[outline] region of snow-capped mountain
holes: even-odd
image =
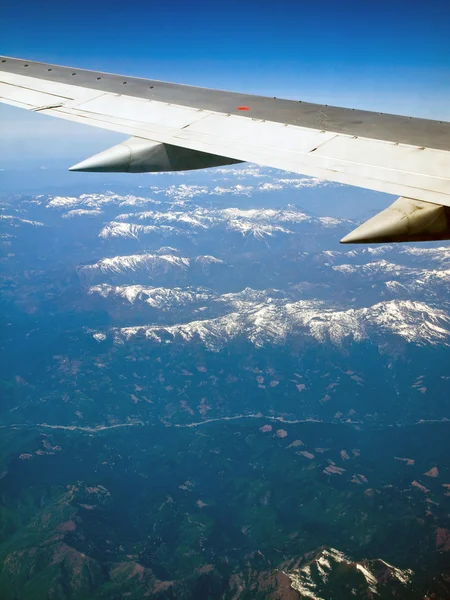
[[[26,219],[13,215],[9,215],[1,214],[0,219],[3,223],[11,226],[12,227],[17,227],[21,225],[26,225],[38,227],[43,227],[44,223],[37,221]]]
[[[113,192],[85,194],[78,196],[43,196],[24,200],[15,213],[3,214],[1,222],[64,228],[70,238],[73,230],[94,236],[76,267],[86,296],[99,300],[106,311],[125,302],[129,309],[102,335],[111,336],[117,341],[131,338],[138,332],[155,341],[200,340],[208,348],[220,348],[242,336],[259,348],[267,344],[282,344],[295,337],[336,345],[390,335],[414,344],[448,344],[448,311],[445,293],[450,277],[450,252],[447,248],[386,245],[371,247],[342,248],[336,243],[342,232],[354,225],[345,219],[313,216],[293,204],[277,207],[215,205],[210,198],[248,194],[250,188],[269,194],[281,190],[321,187],[320,180],[277,176],[269,180],[264,171],[250,166],[247,176],[244,169],[235,169],[233,176],[251,177],[251,183],[229,185],[224,180],[220,185],[174,184],[168,187],[149,186],[149,195],[117,194]],[[2,237],[11,250],[7,260],[13,260],[15,240]],[[159,313],[172,315],[167,325]],[[133,306],[137,317],[133,323]]]
[[[333,548],[322,550],[314,556],[305,558],[300,566],[284,573],[290,578],[292,588],[298,592],[301,598],[306,598],[312,600],[332,600],[347,597],[367,598],[386,597],[386,593],[391,596],[403,595],[412,589],[411,585],[414,572],[409,569],[399,569],[380,559],[354,561],[342,552]]]
[[[212,256],[197,256],[193,258],[183,257],[171,254],[137,254],[139,255],[117,256],[110,258],[105,258],[92,265],[86,265],[79,268],[80,273],[91,275],[99,272],[105,274],[121,274],[129,272],[145,271],[155,275],[172,271],[185,271],[190,267],[197,266],[204,267],[210,265],[215,265],[224,264],[222,260]]]
[[[321,302],[302,301],[291,303],[273,300],[258,302],[253,299],[248,300],[222,297],[220,301],[231,306],[235,311],[210,319],[202,319],[163,327],[155,325],[117,328],[112,330],[111,334],[117,343],[129,340],[138,335],[155,342],[200,341],[209,349],[217,350],[239,337],[243,337],[258,347],[270,344],[285,344],[293,337],[308,337],[323,344],[339,345],[348,340],[356,342],[372,339],[383,346],[385,336],[393,335],[418,345],[450,345],[450,316],[445,312],[420,302],[404,301],[382,302],[367,308],[343,310],[332,309]]]
[[[62,213],[78,209],[85,210],[99,210],[114,206],[121,207],[138,206],[138,207],[161,204],[159,201],[151,198],[132,195],[120,195],[113,192],[104,193],[82,194],[78,196],[41,196],[36,199],[42,205],[49,209],[57,210]]]
[[[423,285],[430,284],[436,281],[450,282],[450,269],[445,269],[441,270],[435,269],[428,269],[409,267],[383,260],[362,264],[342,264],[333,266],[333,270],[337,271],[343,274],[352,276],[357,275],[362,278],[366,278],[391,281],[395,278],[401,278],[410,283],[422,283]]]
[[[176,288],[148,287],[140,285],[120,286],[113,286],[106,284],[100,284],[100,285],[89,287],[88,294],[97,294],[104,298],[120,298],[131,304],[141,301],[146,303],[150,307],[165,311],[175,310],[193,304],[211,301],[215,295],[208,290],[203,290],[195,288]]]
[[[105,238],[114,237],[136,237],[157,232],[167,235],[171,233],[179,235],[193,233],[200,233],[204,234],[204,230],[211,229],[218,231],[238,232],[243,236],[252,236],[261,239],[279,234],[293,234],[296,227],[308,224],[324,228],[334,228],[343,226],[348,220],[323,217],[314,218],[293,206],[286,209],[252,209],[230,208],[223,209],[192,206],[186,207],[182,210],[177,206],[168,211],[147,211],[119,214],[117,218],[102,229],[100,236]]]

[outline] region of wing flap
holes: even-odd
[[[16,86],[6,83],[0,83],[0,99],[1,101],[18,103],[27,107],[31,110],[40,106],[53,104],[61,98],[48,94],[42,92]]]
[[[362,138],[351,138],[343,136],[336,136],[316,150],[316,155],[325,158],[333,158],[340,157],[350,163],[372,165],[383,168],[407,173],[411,175],[420,174],[436,178],[440,178],[443,173],[450,168],[450,153],[442,151],[387,142]]]
[[[183,134],[188,135],[200,134],[206,137],[214,137],[223,140],[230,140],[237,143],[247,143],[264,148],[281,148],[287,151],[303,153],[309,152],[328,141],[336,137],[336,133],[294,126],[285,124],[216,113],[209,113],[204,119],[189,126]]]
[[[120,96],[116,96],[109,94],[104,94],[94,99],[82,103],[77,105],[77,109],[82,112],[126,119],[132,115],[133,120],[154,125],[163,124],[163,128],[178,129],[182,129],[205,117],[205,112],[187,107],[172,105],[166,105],[159,102],[155,102],[138,98]]]
[[[71,102],[77,104],[84,102],[104,94],[104,91],[71,84],[55,82],[13,73],[2,72],[0,66],[0,85],[4,84],[11,88],[15,88],[17,94],[30,94],[30,100],[32,97],[32,93],[40,93],[61,101]]]

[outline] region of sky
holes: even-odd
[[[3,5],[0,16],[0,54],[66,65],[216,88],[444,120],[450,120],[450,38],[448,34],[450,4],[442,1],[328,0],[317,1],[289,0],[228,0],[224,2],[193,0],[107,2],[102,0],[46,1],[44,5],[34,0],[19,0]],[[26,167],[65,168],[122,140],[123,136],[0,105],[0,169],[22,169]]]

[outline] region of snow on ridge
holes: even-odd
[[[172,209],[165,212],[159,211],[147,211],[120,214],[101,230],[100,236],[105,238],[112,237],[132,237],[136,238],[142,233],[151,233],[156,232],[171,234],[185,234],[192,231],[204,230],[215,227],[224,227],[230,231],[240,232],[243,236],[251,236],[261,239],[279,234],[292,234],[291,226],[305,222],[315,222],[327,228],[338,226],[345,221],[326,217],[314,218],[293,207],[289,207],[285,209],[250,209],[230,208],[220,209],[195,206],[188,210]],[[136,221],[148,223],[143,225]]]
[[[214,175],[218,174],[224,176],[225,180],[238,179],[242,179],[245,177],[251,177],[257,179],[265,178],[275,182],[294,187],[315,187],[321,185],[337,185],[315,177],[310,177],[306,176],[300,177],[297,175],[288,176],[290,174],[282,170],[269,167],[263,167],[255,163],[245,163],[245,165],[231,165],[223,167],[217,167],[212,171]]]
[[[297,178],[299,177],[287,178],[283,178],[275,179],[274,181],[279,184],[296,189],[307,188],[312,188],[320,186],[328,186],[333,185],[335,186],[340,184],[332,183],[332,182],[314,177],[307,177]]]
[[[230,308],[233,311],[244,312],[250,308],[258,306],[269,305],[277,301],[273,296],[278,296],[283,293],[282,291],[273,289],[274,290],[258,290],[248,287],[238,292],[225,293],[217,297],[216,301]],[[285,302],[288,302],[287,298],[282,297]]]
[[[170,310],[175,307],[186,306],[190,304],[211,300],[215,294],[206,289],[189,287],[187,288],[168,288],[137,285],[121,286],[114,286],[106,284],[101,284],[89,288],[88,292],[90,295],[97,294],[104,298],[115,298],[119,297],[133,305],[137,300],[141,300],[150,306],[162,310]]]
[[[245,185],[237,184],[226,187],[222,186],[217,186],[208,192],[211,195],[242,195],[249,196],[253,193],[258,192],[263,192],[280,191],[286,189],[293,189],[312,188],[320,186],[332,185],[328,182],[317,178],[288,178],[275,178],[269,181],[255,185]]]
[[[160,204],[160,201],[133,195],[132,194],[126,195],[115,194],[114,192],[109,191],[104,193],[100,193],[82,194],[78,196],[50,196],[45,207],[50,209],[83,208],[100,209],[107,205],[130,206],[144,206],[150,204]]]
[[[62,215],[63,218],[71,218],[79,216],[85,216],[92,217],[101,216],[103,213],[103,211],[99,209],[74,209]]]
[[[330,228],[333,227],[337,226],[349,220],[344,219],[340,219],[333,217],[318,217],[317,220],[319,222],[326,227]]]
[[[154,250],[154,253],[158,255],[178,255],[180,254],[180,250],[176,248],[169,246],[163,246],[156,250]]]
[[[183,184],[177,185],[173,185],[168,188],[161,189],[157,190],[157,193],[164,193],[167,197],[183,203],[185,200],[189,200],[195,197],[200,196],[207,194],[209,190],[207,186]]]
[[[200,227],[205,228],[216,222],[226,222],[231,220],[242,219],[246,221],[255,221],[267,223],[296,223],[313,220],[313,218],[297,208],[291,206],[281,209],[270,209],[266,208],[250,209],[242,209],[235,207],[225,208],[223,209],[194,206],[182,211],[179,207],[165,211],[146,211],[120,214],[116,217],[116,221],[127,221],[128,219],[149,220],[153,223],[159,224],[176,223],[182,222]]]
[[[301,566],[283,572],[290,579],[292,588],[300,593],[302,598],[308,598],[312,600],[326,600],[322,594],[327,594],[326,587],[334,570],[338,573],[341,568],[340,565],[345,564],[349,568],[353,568],[363,576],[367,587],[367,597],[378,597],[380,593],[378,588],[379,584],[384,585],[389,579],[397,581],[399,585],[406,586],[410,584],[414,572],[410,569],[399,569],[380,559],[374,559],[355,561],[340,551],[333,548],[324,548],[314,557]],[[382,574],[376,575],[380,570],[383,566]]]
[[[235,196],[238,195],[242,195],[250,197],[255,188],[252,186],[247,185],[245,186],[240,184],[236,184],[228,187],[219,186],[215,186],[213,189],[209,191],[209,195],[231,195]]]
[[[207,228],[213,221],[212,216],[208,214],[208,210],[197,207],[195,209],[187,211],[178,210],[156,211],[144,211],[133,213],[124,213],[117,216],[114,222],[128,221],[130,219],[142,221],[150,220],[153,225],[163,226],[164,225],[184,224],[202,229]]]
[[[343,256],[352,258],[357,257],[364,257],[367,255],[370,257],[374,257],[383,256],[387,254],[393,250],[395,246],[387,244],[379,245],[380,246],[355,247],[350,250],[345,251],[341,251],[339,254]]]
[[[428,298],[436,298],[441,304],[448,305],[443,296],[443,286],[445,286],[445,294],[450,281],[450,270],[423,270],[413,277],[404,279],[400,281],[392,280],[385,281],[384,285],[387,291],[390,295],[405,296],[410,296],[419,294]]]
[[[102,259],[91,265],[84,265],[78,268],[81,272],[90,273],[101,272],[107,274],[118,274],[130,271],[136,271],[142,269],[153,272],[166,272],[172,268],[180,270],[185,270],[192,265],[197,264],[204,267],[213,264],[225,264],[224,261],[213,256],[201,255],[193,258],[183,257],[176,254],[165,254],[157,251],[153,253],[149,253],[129,255],[121,255],[109,258]]]
[[[211,255],[200,255],[194,258],[195,262],[205,265],[208,264],[226,264],[225,261]]]
[[[148,190],[150,194],[158,196],[163,195],[174,206],[184,207],[187,201],[202,196],[226,195],[235,196],[249,196],[256,192],[268,192],[289,189],[311,188],[319,186],[331,185],[330,183],[314,177],[290,177],[285,175],[277,177],[270,171],[271,175],[262,173],[260,168],[255,165],[244,169],[217,169],[215,174],[228,175],[229,177],[213,179],[209,185],[202,185],[182,183],[167,187],[149,186]],[[54,196],[42,197],[46,208],[59,210],[72,209],[95,209],[100,210],[106,206],[137,206],[160,205],[162,200],[130,194],[123,195],[109,191],[101,193],[87,193],[76,196]],[[255,179],[270,179],[250,185],[241,182],[235,183],[233,179],[242,180],[246,175]]]
[[[177,287],[172,288],[141,285],[137,284],[131,285],[113,285],[103,283],[91,286],[88,290],[88,294],[92,295],[96,294],[104,298],[121,298],[133,305],[137,300],[141,300],[156,308],[168,310],[176,306],[185,306],[192,303],[199,302],[213,301],[224,306],[232,311],[242,310],[257,305],[269,304],[273,302],[271,295],[282,294],[280,290],[255,290],[251,288],[246,288],[239,292],[219,295],[215,292],[209,289],[190,286],[181,288]],[[219,261],[214,257],[196,257],[205,260],[211,259],[213,263]]]
[[[128,271],[135,271],[139,269],[144,269],[152,271],[159,269],[166,271],[168,268],[173,267],[184,270],[189,266],[190,262],[189,258],[170,255],[146,254],[136,254],[136,255],[115,256],[115,257],[102,259],[92,265],[85,265],[79,268],[83,272],[94,272],[99,271],[104,273],[119,274]]]
[[[142,225],[138,225],[131,223],[111,221],[100,231],[99,236],[104,239],[108,239],[120,237],[123,238],[131,238],[138,239],[140,234],[149,234],[157,232],[164,233],[173,233],[173,228],[165,227],[167,228],[150,225],[146,226]]]
[[[45,227],[44,223],[37,221],[30,220],[15,216],[11,215],[0,215],[0,220],[7,221],[8,221],[14,226],[20,225],[21,224],[32,225],[38,227]]]
[[[390,262],[384,259],[382,259],[377,261],[360,264],[342,264],[333,266],[332,269],[345,274],[353,274],[357,273],[359,275],[363,274],[371,277],[375,275],[399,275],[403,273],[412,274],[419,273],[419,270],[410,268],[405,266]]]
[[[373,338],[373,330],[377,329],[382,339],[388,334],[392,334],[417,345],[443,344],[450,345],[450,316],[443,311],[420,302],[393,300],[376,304],[366,308],[342,310],[331,308],[321,301],[300,301],[291,303],[271,302],[242,303],[238,306],[239,311],[234,310],[233,303],[230,303],[231,312],[218,317],[168,326],[146,326],[119,328],[112,330],[112,335],[115,341],[120,343],[137,335],[142,335],[151,340],[171,342],[199,340],[211,349],[217,350],[239,336],[243,336],[256,346],[284,343],[289,335],[299,335],[308,336],[320,343],[331,343],[339,347],[345,340],[359,342]]]
[[[387,289],[396,292],[400,291],[400,287],[404,290],[420,290],[433,292],[432,286],[450,282],[450,269],[432,269],[408,267],[403,265],[394,263],[382,259],[377,261],[363,264],[344,264],[332,266],[332,269],[345,275],[351,275],[366,276],[372,278],[376,276],[389,279],[385,282]],[[401,282],[391,278],[401,278]]]
[[[256,164],[250,163],[246,163],[246,167],[236,166],[232,166],[218,167],[213,170],[214,175],[218,174],[228,176],[231,178],[242,178],[247,176],[256,178],[269,177],[270,175],[270,169]],[[266,173],[263,171],[267,171]]]
[[[260,224],[249,221],[239,220],[231,220],[228,224],[228,229],[232,231],[236,231],[245,236],[253,235],[252,236],[258,239],[262,239],[266,237],[273,237],[276,233],[292,234],[293,232],[286,228],[280,226]]]
[[[446,266],[450,268],[450,246],[445,247],[429,248],[421,246],[406,246],[401,248],[400,253],[406,255],[419,258],[423,258],[430,259]]]
[[[150,189],[157,194],[163,194],[168,198],[183,203],[196,197],[210,195],[231,195],[235,196],[242,195],[249,196],[255,192],[262,192],[285,189],[297,189],[331,185],[331,183],[314,177],[306,177],[302,178],[296,177],[290,178],[285,176],[277,178],[255,185],[244,185],[240,183],[236,183],[229,185],[216,185],[211,188],[207,185],[184,184],[172,185],[167,188],[159,188],[153,185]],[[236,176],[226,178],[227,183],[233,179],[237,178],[242,180],[244,175],[248,175],[256,178],[265,177],[269,175],[262,175],[260,171],[253,169],[242,170],[238,169],[219,169],[215,172],[226,175]]]
[[[217,216],[223,220],[232,221],[239,219],[246,221],[254,221],[268,223],[296,223],[314,220],[310,216],[294,207],[288,207],[284,209],[273,209],[269,208],[253,209],[243,209],[232,207],[230,208],[218,209],[214,211]]]

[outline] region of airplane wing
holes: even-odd
[[[201,168],[244,161],[401,196],[397,202],[344,238],[343,242],[414,241],[434,239],[450,239],[450,123],[265,97],[234,93],[66,67],[0,56],[0,102],[57,117],[130,135],[129,140],[74,166],[71,170],[140,172]]]

